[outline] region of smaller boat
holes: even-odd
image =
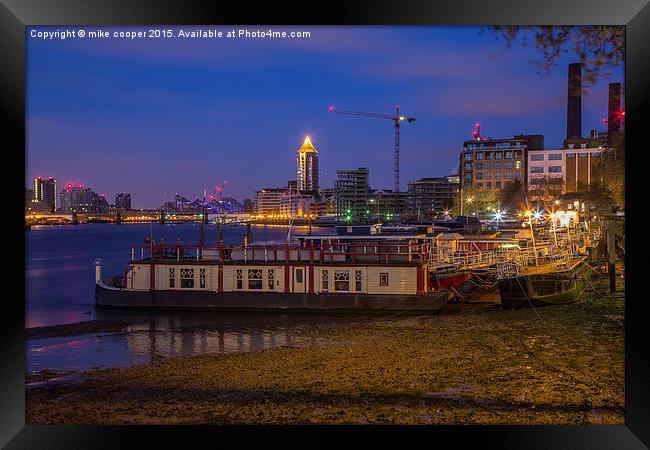
[[[544,273],[536,273],[499,279],[498,284],[502,307],[506,309],[519,309],[524,307],[567,304],[575,302],[583,292],[586,286],[590,273],[589,267],[586,263],[586,257],[581,257],[569,269]]]

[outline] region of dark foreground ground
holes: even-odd
[[[26,418],[28,424],[280,424],[306,423],[333,424],[624,424],[624,299],[623,292],[604,298],[587,289],[577,304],[513,311],[479,309],[452,315],[386,318],[373,323],[307,327],[297,330],[308,344],[299,348],[279,348],[252,353],[210,355],[162,360],[150,365],[87,372],[88,380],[27,389]]]

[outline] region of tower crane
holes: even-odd
[[[380,119],[387,119],[393,121],[395,133],[394,138],[394,176],[395,192],[398,193],[400,188],[399,175],[399,169],[400,161],[399,163],[400,143],[400,123],[402,122],[413,123],[416,119],[412,117],[405,117],[400,115],[400,107],[398,104],[395,108],[395,115],[388,115],[376,113],[339,110],[332,106],[329,107],[329,112],[373,118]]]

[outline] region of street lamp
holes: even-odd
[[[528,217],[528,221],[530,226],[532,243],[534,252],[536,266],[538,266],[538,259],[535,242],[534,231],[532,225],[532,218],[534,215],[532,211],[528,210],[523,214],[527,217]]]
[[[466,198],[466,203],[469,205],[473,202],[473,197],[471,196]],[[467,213],[467,220],[469,217],[469,211]],[[469,206],[468,206],[468,210],[469,210]],[[469,222],[469,220],[466,221]]]

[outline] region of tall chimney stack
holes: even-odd
[[[610,83],[609,86],[608,111],[608,135],[621,132],[621,119],[620,115],[621,105],[621,83]]]
[[[581,124],[581,63],[573,63],[569,65],[568,77],[567,108],[567,139],[577,137],[581,137],[581,133],[582,129]]]

